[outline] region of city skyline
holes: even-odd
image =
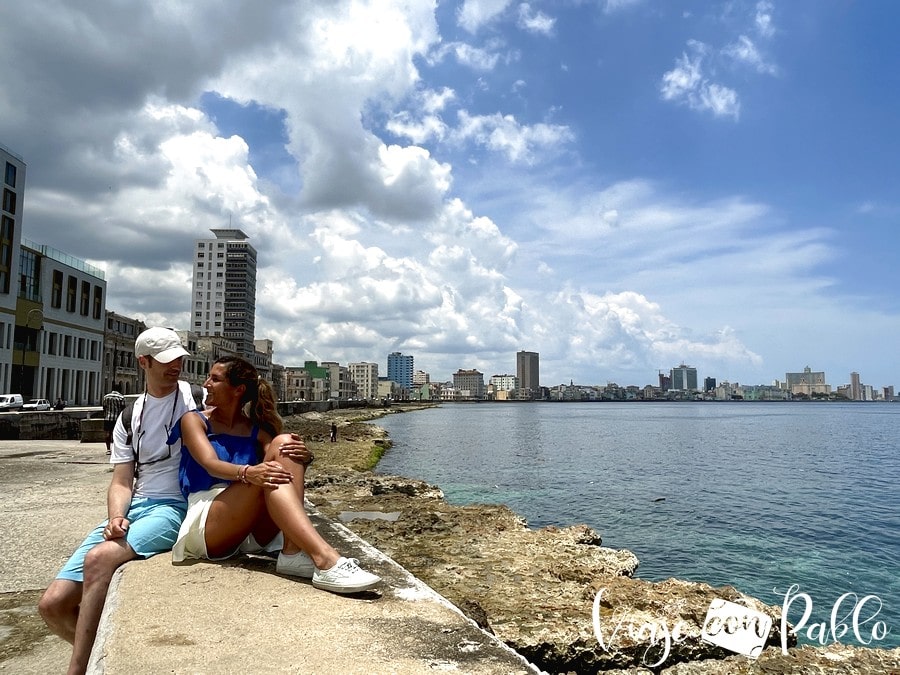
[[[65,4],[37,1],[0,7],[0,40],[16,64],[0,73],[0,142],[25,160],[28,168],[22,225],[25,237],[60,249],[106,271],[108,309],[152,324],[191,327],[192,246],[212,229],[241,229],[258,252],[256,338],[273,340],[280,364],[329,359],[351,364],[394,351],[415,354],[417,367],[447,377],[458,368],[513,371],[508,356],[524,346],[541,354],[542,382],[643,382],[683,361],[722,381],[765,383],[810,364],[844,380],[853,371],[877,388],[900,381],[890,338],[900,332],[900,292],[894,283],[900,206],[894,179],[900,169],[898,43],[894,35],[900,4],[758,0],[656,3],[644,0],[555,3],[472,0],[415,4],[364,0],[254,6],[223,2],[215,8],[129,5],[111,13],[103,3]]]

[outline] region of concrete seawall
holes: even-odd
[[[124,565],[114,578],[92,660],[91,673],[232,673],[236,672],[347,673],[417,673],[448,670],[466,673],[530,673],[539,671],[464,616],[452,604],[340,524],[312,512],[317,530],[336,547],[385,579],[376,591],[345,597],[314,589],[309,582],[275,574],[273,558],[249,556],[223,563],[198,562],[173,567],[170,554]],[[0,441],[0,505],[6,522],[0,532],[0,601],[0,670],[12,673],[64,672],[70,646],[47,632],[36,612],[37,598],[86,533],[105,516],[105,493],[110,473],[103,444],[57,441]]]

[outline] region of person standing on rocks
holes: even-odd
[[[243,549],[248,539],[258,546],[272,541],[280,530],[283,534],[283,546],[276,563],[276,573],[311,579],[313,587],[337,593],[354,593],[370,589],[380,582],[379,577],[361,569],[355,560],[343,557],[317,533],[304,508],[304,480],[306,467],[314,458],[298,436],[284,433],[272,388],[251,363],[237,356],[225,356],[214,363],[204,384],[207,392],[206,410],[183,415],[170,437],[170,443],[182,438],[181,485],[190,505],[173,550],[173,563],[193,558],[214,560],[228,558]]]
[[[331,425],[330,432],[330,442],[336,442],[337,440],[337,427],[336,423],[332,423]]]
[[[135,401],[133,408],[119,415],[114,427],[110,460],[114,469],[107,495],[108,520],[97,527],[75,552],[39,600],[39,613],[53,632],[74,645],[67,673],[80,674],[86,671],[112,574],[120,566],[130,560],[149,557],[171,549],[186,511],[186,502],[180,490],[178,479],[179,456],[167,442],[170,430],[184,413],[195,407],[189,383],[179,381],[183,358],[188,355],[175,331],[155,326],[141,333],[135,343],[135,353],[145,374],[146,386],[143,396]],[[128,429],[123,418],[128,414]]]

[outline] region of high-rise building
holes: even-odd
[[[538,395],[540,391],[539,374],[539,354],[536,352],[524,351],[518,351],[516,357],[517,370],[516,374],[520,388],[528,395],[532,397]]]
[[[857,372],[851,372],[850,377],[850,400],[857,401],[863,400],[863,391],[861,386],[860,377]]]
[[[698,380],[697,369],[686,365],[682,363],[677,367],[672,369],[670,374],[671,382],[671,390],[682,391],[698,391]]]
[[[405,355],[399,352],[393,352],[388,355],[387,364],[387,379],[394,382],[407,391],[413,386],[414,358],[412,355]]]
[[[239,354],[252,359],[255,352],[254,342],[257,252],[247,240],[248,236],[239,229],[211,229],[216,238],[196,240],[191,314],[192,331],[201,336],[222,336],[234,342]]]

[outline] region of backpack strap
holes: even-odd
[[[130,446],[132,443],[133,438],[132,425],[132,421],[134,406],[134,401],[130,401],[126,406],[121,413],[122,422],[127,435],[126,440],[126,444]]]

